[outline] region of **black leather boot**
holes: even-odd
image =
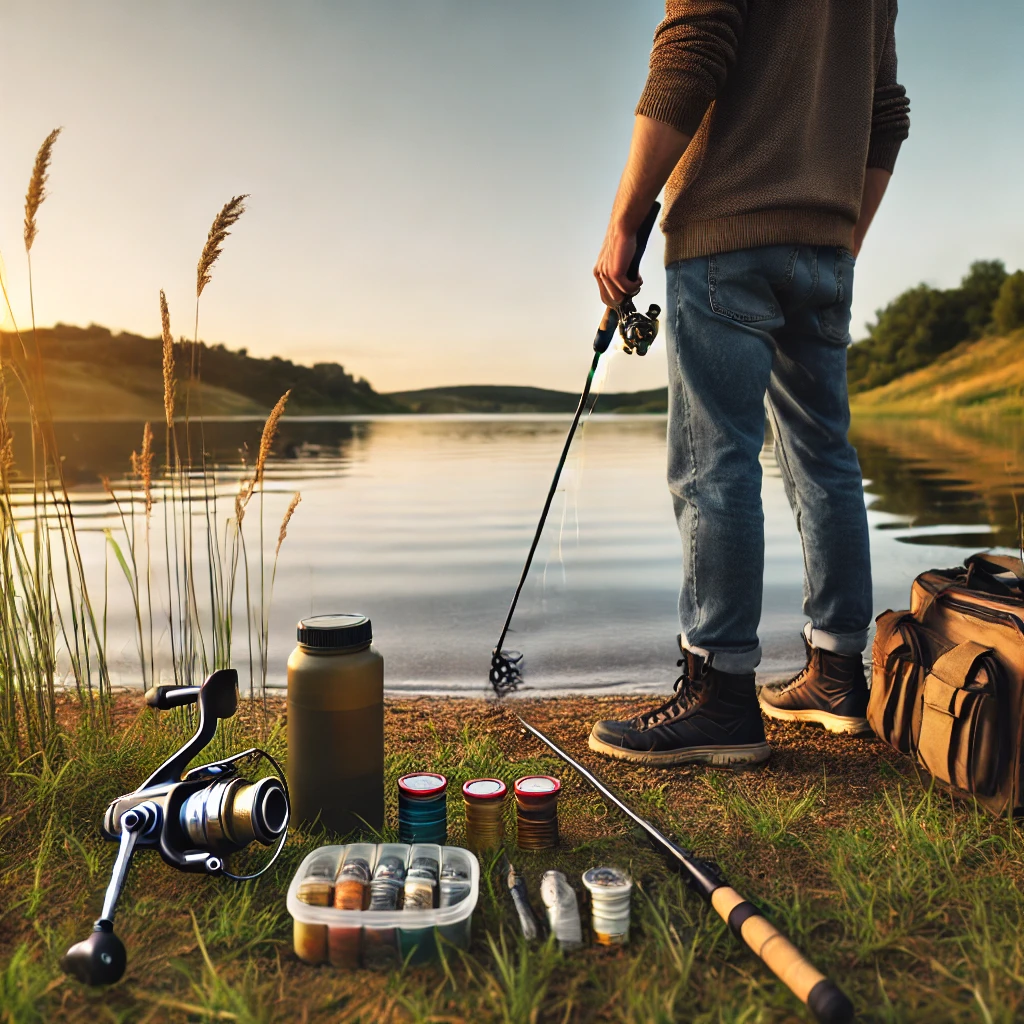
[[[841,655],[811,646],[804,637],[807,654],[807,665],[797,676],[780,686],[762,687],[759,697],[761,707],[765,714],[777,720],[816,723],[833,733],[856,735],[866,735],[872,731],[866,720],[868,693],[861,654]]]
[[[702,658],[684,649],[679,665],[684,671],[675,684],[673,697],[661,706],[628,721],[599,721],[593,727],[589,740],[591,750],[616,758],[651,765],[669,765],[701,763],[719,766],[751,766],[766,762],[772,751],[766,740],[754,687],[754,674],[728,674],[708,666]]]

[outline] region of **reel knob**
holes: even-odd
[[[101,919],[96,921],[91,936],[71,946],[60,960],[61,970],[90,986],[111,985],[122,977],[126,964],[126,950],[120,939],[114,934],[112,921]]]

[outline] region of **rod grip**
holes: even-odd
[[[711,895],[712,906],[737,937],[741,939],[814,1015],[821,1024],[848,1024],[854,1017],[853,1005],[843,992],[820,972],[789,940],[748,901],[730,886],[720,886]]]
[[[639,267],[652,231],[661,208],[660,204],[655,200],[636,233],[636,250],[627,272],[628,279],[634,281],[639,278]]]

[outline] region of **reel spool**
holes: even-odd
[[[105,838],[120,844],[101,912],[90,937],[70,947],[60,962],[62,970],[91,986],[112,984],[121,978],[127,962],[125,947],[113,930],[114,911],[136,848],[155,848],[169,865],[183,871],[222,876],[243,882],[258,877],[271,867],[286,841],[290,807],[284,772],[270,754],[255,747],[223,760],[200,766],[183,775],[184,769],[214,738],[219,720],[232,717],[237,707],[237,672],[229,669],[215,672],[199,687],[158,686],[146,692],[146,703],[162,710],[198,703],[200,712],[197,732],[137,789],[114,800],[107,808],[101,830]],[[226,857],[255,843],[276,847],[269,861],[256,873],[234,874],[226,865]],[[241,773],[254,767],[265,758],[278,774],[250,782]]]

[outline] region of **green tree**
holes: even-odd
[[[1019,270],[1004,279],[992,309],[992,318],[995,331],[1000,334],[1006,334],[1024,325],[1024,271]]]
[[[851,393],[871,389],[928,364],[963,341],[980,337],[992,325],[994,305],[1008,277],[1004,263],[998,259],[973,262],[957,288],[941,290],[922,284],[906,291],[876,313],[876,322],[868,325],[868,337],[851,348],[848,358],[848,379]]]

